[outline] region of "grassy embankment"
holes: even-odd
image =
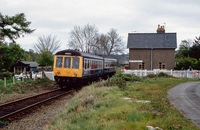
[[[30,79],[26,79],[25,82],[22,82],[18,80],[15,80],[15,84],[14,85],[11,77],[10,79],[8,79],[6,84],[8,85],[5,88],[4,86],[4,82],[2,79],[0,82],[0,100],[1,100],[8,97],[10,95],[15,93],[16,95],[16,93],[21,94],[26,94],[26,93],[31,91],[33,90],[37,90],[39,87],[44,86],[48,86],[50,84],[54,84],[54,82],[46,78],[42,79],[38,79],[35,81],[34,81]]]
[[[51,121],[51,125],[47,125],[45,129],[55,129],[59,130],[70,129],[110,129],[146,129],[148,125],[155,127],[157,126],[163,129],[186,129],[190,130],[195,129],[199,129],[195,125],[178,112],[174,106],[170,104],[167,98],[167,91],[175,85],[178,84],[190,81],[196,81],[198,80],[186,79],[178,78],[166,77],[162,74],[158,76],[153,75],[149,76],[150,78],[141,79],[137,77],[128,75],[123,75],[118,73],[115,77],[106,81],[102,81],[83,88],[80,92],[77,93],[65,110],[56,115]],[[147,100],[152,103],[146,103],[136,102],[139,100]],[[127,97],[132,99],[125,100]]]

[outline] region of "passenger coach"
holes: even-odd
[[[55,54],[54,65],[54,78],[57,83],[61,85],[69,83],[74,82],[81,80],[81,81],[85,80],[85,81],[90,80],[97,79],[95,78],[101,77],[107,75],[111,75],[115,72],[116,64],[117,60],[115,59],[107,58],[103,58],[103,57],[87,53],[85,53],[73,50],[62,50],[64,51],[60,51]]]

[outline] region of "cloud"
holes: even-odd
[[[62,47],[66,49],[68,35],[75,25],[83,26],[89,23],[89,24],[94,25],[98,28],[100,33],[107,33],[110,28],[114,28],[118,30],[118,32],[123,38],[124,42],[127,42],[128,33],[134,32],[147,33],[156,33],[157,25],[165,23],[166,27],[166,32],[177,32],[177,43],[179,44],[182,40],[190,38],[190,39],[194,39],[195,37],[200,35],[200,26],[198,22],[200,21],[200,1],[198,0],[189,1],[187,0],[170,0],[166,1],[162,0],[144,0],[140,1],[136,0],[100,0],[55,0],[13,0],[0,0],[0,12],[4,15],[8,15],[12,16],[18,13],[25,13],[27,20],[32,22],[30,27],[36,29],[34,33],[27,35],[23,38],[18,39],[21,46],[27,50],[32,48],[31,45],[37,41],[37,37],[44,35],[46,36],[50,34],[57,36],[62,43]]]

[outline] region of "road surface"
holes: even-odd
[[[185,83],[177,85],[168,91],[168,97],[171,103],[184,115],[193,122],[199,127],[200,127],[200,82],[187,82],[189,83]]]

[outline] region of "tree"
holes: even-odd
[[[40,54],[41,53],[45,52],[49,52],[53,54],[61,47],[61,45],[60,41],[56,39],[56,36],[53,36],[53,37],[50,35],[46,37],[44,36],[42,36],[38,37],[38,43],[35,43],[34,46],[35,51]]]
[[[5,46],[0,46],[0,70],[4,69],[9,70],[10,70],[12,65],[13,65],[19,61],[21,61],[23,58],[24,60],[25,52],[22,48],[21,49],[19,45],[15,44],[11,47],[10,47],[3,45]]]
[[[94,52],[95,54],[106,55],[107,53],[105,50],[105,45],[107,45],[109,41],[109,39],[107,35],[106,34],[102,34],[98,36],[96,40],[96,44],[94,45],[95,49],[94,47]]]
[[[194,39],[193,45],[190,49],[189,54],[189,56],[198,60],[199,58],[200,60],[200,36],[198,37],[195,38],[197,39]]]
[[[79,26],[74,26],[74,28],[70,33],[70,37],[68,45],[71,49],[76,49],[81,51],[84,52],[84,51],[90,53],[88,52],[93,52],[95,44],[96,44],[96,40],[98,36],[98,30],[93,24],[93,26],[88,24],[86,25],[82,28]]]
[[[195,38],[193,44],[199,46],[200,46],[200,36],[199,37],[195,37],[196,39]]]
[[[37,57],[39,57],[39,54],[34,52],[34,50],[30,49],[28,50],[30,51],[26,51],[27,55],[29,55],[30,58],[31,56],[31,60],[24,60],[27,61],[36,61]]]
[[[190,65],[192,68],[195,68],[195,64],[197,60],[193,58],[187,57],[185,58],[181,58],[177,64],[176,65],[175,69],[180,70],[181,70],[182,67],[186,68],[184,69],[189,69]]]
[[[35,29],[30,29],[29,27],[31,23],[32,22],[27,21],[25,17],[24,13],[17,14],[14,16],[6,16],[8,15],[3,16],[0,12],[0,45],[1,43],[1,46],[4,41],[6,37],[10,39],[14,44],[16,39],[22,37],[20,36],[24,36],[24,34],[29,34],[33,32],[34,30]]]
[[[41,67],[42,66],[53,66],[53,57],[52,53],[45,51],[47,52],[42,52],[40,55],[39,59],[37,60]]]
[[[105,50],[108,56],[109,55],[112,53],[123,53],[124,49],[125,49],[124,45],[122,41],[122,39],[117,32],[117,30],[112,28],[111,28],[107,34],[108,36],[108,43],[105,44],[104,47]]]
[[[180,45],[179,46],[179,50],[177,54],[176,53],[176,58],[188,57],[189,55],[190,48],[192,44],[192,42],[189,38],[188,40],[182,40]]]

